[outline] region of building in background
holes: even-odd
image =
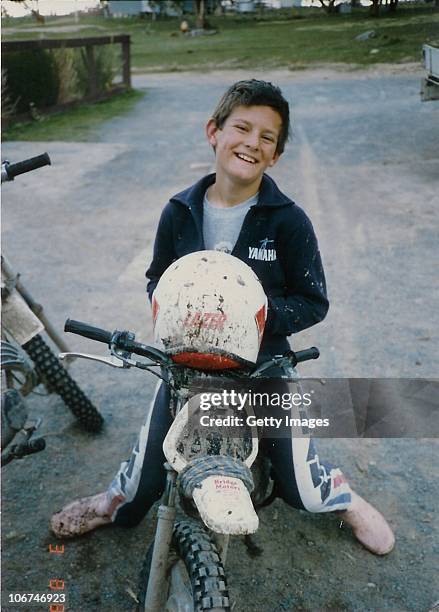
[[[137,16],[143,14],[147,14],[153,12],[153,11],[148,0],[110,0],[108,3],[108,12],[111,16],[118,17],[133,16]]]
[[[184,14],[196,14],[196,5],[195,0],[180,0],[176,1],[172,0],[109,0],[107,13],[111,16],[116,17],[123,17],[147,15],[165,15],[169,17],[178,17]],[[205,11],[211,14],[220,3],[215,0],[205,0]],[[254,4],[253,0],[249,4]]]
[[[265,2],[266,6],[270,6],[269,7],[274,9],[291,8],[294,6],[297,6],[297,1],[293,0],[270,0],[269,2]],[[300,1],[299,4],[300,6]]]

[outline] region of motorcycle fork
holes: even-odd
[[[217,547],[220,558],[224,567],[226,563],[229,542],[230,536],[227,534],[211,533]]]
[[[165,468],[167,470],[166,487],[162,502],[158,510],[158,517],[151,564],[151,568],[147,588],[145,603],[145,609],[149,612],[160,612],[163,599],[163,592],[168,566],[168,560],[176,514],[176,481],[177,473],[166,461]]]

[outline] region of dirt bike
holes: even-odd
[[[146,612],[205,610],[227,611],[231,609],[224,566],[226,560],[229,536],[233,534],[245,535],[250,549],[258,551],[250,536],[258,529],[258,517],[254,509],[268,504],[275,496],[273,491],[269,492],[270,476],[269,460],[258,453],[258,436],[250,405],[241,413],[242,425],[235,423],[236,407],[224,402],[209,413],[213,420],[206,428],[202,422],[205,411],[202,400],[204,391],[240,381],[247,385],[249,380],[261,380],[272,367],[281,368],[288,372],[299,362],[319,358],[319,351],[315,347],[298,352],[289,351],[255,366],[261,326],[261,308],[266,309],[266,299],[260,288],[250,286],[258,280],[251,269],[238,259],[223,253],[205,251],[186,256],[176,261],[163,275],[154,293],[152,302],[156,336],[160,338],[165,350],[136,342],[134,334],[128,331],[107,331],[79,321],[66,320],[65,330],[108,345],[111,353],[110,357],[79,353],[65,353],[61,358],[73,356],[100,362],[116,368],[135,367],[151,373],[166,382],[171,392],[170,408],[173,420],[163,444],[167,477],[166,488],[159,508],[155,538],[146,555],[140,576],[137,610]],[[219,264],[216,268],[221,278],[232,285],[235,316],[227,307],[224,286],[209,290],[210,264]],[[246,295],[253,290],[254,308],[245,298],[250,325],[242,327],[240,320],[244,318],[235,281]],[[202,278],[202,292],[189,298],[185,289],[201,283],[192,282],[197,275]],[[172,272],[178,269],[184,280],[177,287]],[[221,350],[222,339],[228,344],[229,351]],[[194,273],[193,259],[199,267]],[[224,426],[228,416],[231,427]],[[246,353],[253,344],[253,353]],[[190,258],[189,270],[184,268]],[[266,318],[263,311],[262,329]],[[214,310],[219,303],[221,310]]]
[[[2,422],[7,432],[2,441],[2,449],[15,434],[23,429],[23,416],[26,412],[23,397],[30,393],[40,382],[44,384],[48,392],[55,392],[60,396],[83,427],[90,431],[97,431],[101,429],[104,419],[60,362],[42,336],[45,331],[60,351],[67,351],[68,347],[47,318],[41,305],[37,303],[23,285],[19,274],[15,273],[7,259],[1,255],[1,273],[2,321],[1,325],[2,347],[1,371],[5,381],[6,392],[2,395]],[[13,181],[15,176],[31,171],[51,163],[48,154],[44,154],[15,164],[3,162],[1,172],[1,181]],[[7,456],[11,457],[11,448]]]

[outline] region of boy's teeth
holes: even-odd
[[[256,163],[255,160],[242,154],[237,154],[237,156],[245,161],[252,163]]]

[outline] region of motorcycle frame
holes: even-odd
[[[6,279],[13,285],[13,289],[21,296],[31,312],[39,319],[47,334],[58,348],[61,352],[69,352],[70,348],[58,333],[45,314],[42,305],[35,300],[30,293],[24,286],[20,279],[20,274],[15,273],[10,263],[4,255],[1,255],[1,269]],[[39,332],[35,332],[35,335]],[[68,360],[66,366],[69,362]]]

